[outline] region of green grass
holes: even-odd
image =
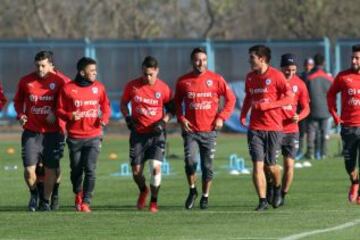
[[[15,140],[2,140],[0,148],[0,239],[158,239],[211,240],[234,239],[276,239],[294,234],[333,227],[359,219],[360,207],[347,203],[348,178],[345,173],[342,159],[332,157],[325,160],[313,162],[313,167],[305,169],[296,169],[295,180],[284,207],[260,213],[254,211],[258,201],[250,175],[228,175],[228,156],[232,153],[245,157],[247,166],[251,167],[247,150],[246,139],[241,135],[229,135],[221,134],[218,139],[215,167],[216,174],[209,200],[210,208],[205,211],[199,210],[197,202],[196,208],[190,211],[185,210],[183,206],[188,191],[183,166],[183,146],[179,135],[174,135],[169,138],[171,154],[175,154],[179,158],[169,158],[172,174],[163,178],[159,200],[160,210],[158,214],[152,214],[147,211],[137,211],[134,206],[137,196],[137,189],[130,177],[112,177],[111,174],[118,171],[120,164],[128,161],[128,142],[126,137],[109,136],[105,138],[98,164],[96,190],[92,206],[94,211],[90,214],[76,213],[73,209],[73,198],[69,176],[69,162],[67,152],[62,160],[63,178],[60,190],[61,198],[61,208],[58,212],[41,213],[43,212],[30,213],[26,211],[28,192],[22,177],[22,166],[20,158],[20,137]],[[345,229],[313,235],[305,239],[357,239],[360,234],[359,224]],[[337,138],[329,143],[332,155],[338,151]],[[18,164],[18,171],[5,171],[4,166]],[[6,153],[7,147],[13,147],[17,150],[13,156]],[[113,152],[119,155],[117,160],[108,160],[108,155]]]

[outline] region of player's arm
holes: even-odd
[[[28,120],[28,118],[25,113],[24,111],[25,99],[25,94],[26,94],[24,90],[23,81],[21,80],[20,79],[14,99],[14,107],[17,114],[17,118],[22,126],[25,125]]]
[[[310,111],[309,101],[309,97],[307,89],[305,85],[301,88],[301,91],[299,99],[300,112],[293,117],[293,120],[296,122],[298,122],[302,120],[309,115]]]
[[[222,110],[217,116],[215,123],[215,129],[217,130],[222,128],[223,124],[224,121],[229,118],[233,111],[235,104],[236,100],[235,96],[233,92],[228,85],[225,80],[221,77],[220,81],[219,82],[219,94],[220,96],[224,96],[225,102],[224,106]]]
[[[294,96],[294,94],[291,90],[290,86],[286,79],[285,80],[284,76],[280,76],[278,79],[277,84],[277,88],[280,93],[281,97],[277,100],[272,102],[262,102],[254,104],[254,108],[259,110],[264,111],[277,108],[291,104],[292,104]]]
[[[135,129],[136,124],[133,118],[131,117],[130,112],[128,108],[128,105],[131,99],[130,88],[131,90],[131,88],[128,83],[128,85],[126,85],[125,89],[120,101],[120,110],[123,115],[125,118],[126,123],[129,130],[131,131]]]
[[[72,111],[68,110],[69,102],[68,104],[66,93],[63,87],[60,91],[60,92],[57,99],[57,105],[56,116],[62,120],[62,121],[66,121],[65,122],[74,120],[74,115]]]
[[[337,93],[340,92],[340,78],[338,77],[336,77],[328,92],[327,93],[327,101],[328,109],[333,118],[336,125],[337,125],[343,122],[342,121],[340,117],[337,113],[336,98]]]
[[[0,83],[0,112],[5,105],[6,105],[7,101],[7,99],[3,91],[2,85]]]
[[[246,117],[252,105],[252,99],[251,95],[249,91],[249,87],[247,85],[247,80],[245,83],[245,95],[242,106],[241,110],[240,119],[240,124],[247,128]]]
[[[111,114],[110,102],[108,96],[107,96],[105,88],[103,88],[102,94],[99,104],[100,102],[100,109],[102,114],[100,119],[100,123],[103,127],[107,125],[109,122],[109,121]]]
[[[192,132],[192,126],[190,122],[186,119],[183,113],[183,105],[184,95],[183,91],[179,82],[178,82],[176,86],[174,101],[175,103],[176,114],[178,122],[181,124],[183,130],[187,132]]]

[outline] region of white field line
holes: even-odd
[[[313,235],[324,233],[341,230],[360,224],[360,219],[356,219],[356,220],[345,223],[334,227],[322,229],[315,230],[292,235],[278,239],[281,240],[296,240],[300,239]]]

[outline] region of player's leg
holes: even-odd
[[[24,179],[29,189],[30,195],[28,206],[28,211],[36,211],[38,204],[38,191],[37,187],[36,166],[40,158],[41,148],[41,138],[39,134],[25,130],[23,131],[21,143],[22,147],[22,157],[24,169]]]
[[[196,174],[197,164],[198,164],[196,160],[197,146],[197,137],[196,133],[191,133],[183,132],[182,135],[184,142],[185,167],[185,171],[189,188],[189,193],[185,202],[185,208],[188,209],[192,209],[194,205],[194,203],[198,195],[198,193],[196,187],[196,179],[197,181]]]
[[[285,135],[282,142],[282,154],[284,158],[284,172],[282,180],[282,206],[284,203],[286,194],[288,193],[293,181],[294,175],[294,168],[295,158],[297,150],[299,134],[297,133],[291,133]]]
[[[303,120],[299,122],[299,147],[296,157],[297,155],[297,159],[301,159],[302,158],[304,154],[303,155],[303,151],[305,144],[305,139],[307,128],[307,124],[306,119],[303,119]]]
[[[251,158],[252,159],[253,167],[252,179],[259,198],[259,204],[255,210],[258,211],[266,210],[268,207],[268,203],[266,199],[266,180],[264,167],[265,151],[265,144],[264,146],[265,140],[265,133],[261,131],[252,130],[248,130],[247,136],[248,142],[248,147]]]
[[[143,173],[144,165],[144,155],[146,148],[146,144],[149,138],[145,135],[141,136],[131,131],[130,138],[130,147],[129,152],[130,162],[132,169],[132,173],[133,179],[137,186],[139,190],[139,194],[136,205],[139,210],[145,208],[146,203],[146,199],[148,195],[149,191],[148,187],[146,186],[146,182],[145,177]]]
[[[146,151],[145,156],[149,163],[150,175],[150,181],[151,197],[150,201],[149,210],[154,213],[158,211],[158,195],[160,187],[161,181],[161,167],[164,156],[165,150],[165,145],[166,139],[164,133],[159,134],[161,135],[156,135],[151,138],[151,143]]]
[[[84,170],[83,193],[83,202],[81,206],[81,212],[91,212],[90,206],[93,195],[94,187],[95,189],[96,175],[96,167],[97,159],[99,155],[101,147],[101,139],[98,137],[90,139],[86,139],[82,149],[81,156],[81,160],[83,164]]]
[[[65,143],[64,141],[65,139],[63,134],[57,133],[48,133],[44,134],[43,145],[43,163],[45,168],[44,191],[44,196],[43,203],[41,206],[41,210],[51,210],[50,203],[50,197],[51,199],[53,189],[57,179],[57,175],[56,172],[60,165],[60,160],[63,156],[63,152]]]
[[[202,133],[200,134],[199,145],[200,156],[202,175],[202,196],[200,200],[200,208],[203,209],[207,209],[208,207],[208,199],[212,182],[213,176],[213,161],[215,156],[216,146],[216,140],[217,134],[216,130],[208,133]]]
[[[350,127],[342,126],[341,131],[341,135],[343,143],[343,154],[344,158],[345,168],[349,176],[351,184],[349,188],[348,199],[351,202],[355,202],[358,196],[359,184],[359,179],[358,172],[356,169],[356,160],[358,152],[359,144],[359,137],[357,131],[360,130],[356,127]]]
[[[281,190],[281,170],[278,164],[277,163],[277,159],[279,155],[280,151],[283,134],[283,133],[279,132],[269,131],[267,134],[265,149],[266,154],[265,161],[265,167],[271,174],[273,180],[274,190],[274,195],[272,201],[272,205],[275,209],[276,208],[280,206],[282,201]]]
[[[57,210],[59,207],[59,190],[61,179],[61,172],[60,165],[56,170],[56,181],[53,188],[51,198],[51,209],[53,210]]]
[[[319,124],[320,134],[320,148],[319,150],[320,154],[320,158],[326,158],[327,154],[327,147],[328,129],[328,125],[329,119],[321,119],[320,121],[319,119]]]
[[[306,158],[310,159],[314,159],[315,147],[316,134],[317,128],[317,124],[316,120],[312,119],[308,119],[307,126],[307,151],[305,155]]]
[[[83,190],[82,186],[83,178],[83,166],[81,160],[81,153],[83,145],[83,141],[74,139],[68,137],[66,141],[68,145],[70,162],[70,178],[71,180],[73,193],[75,194],[75,209],[80,212],[83,199]]]

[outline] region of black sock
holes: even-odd
[[[141,192],[145,192],[147,189],[146,185],[142,185],[144,186],[139,187]]]
[[[190,192],[191,194],[195,194],[197,191],[195,186],[194,188],[190,188]]]
[[[43,202],[47,204],[49,204],[50,201],[47,199],[42,199]]]
[[[151,196],[151,202],[152,202],[156,203],[157,201],[157,197],[155,197]]]
[[[267,201],[266,198],[259,198],[259,203],[263,203]]]
[[[55,186],[54,184],[52,195],[54,196],[58,196],[58,192],[59,186],[60,183],[55,183]]]
[[[32,196],[33,195],[38,195],[38,190],[36,186],[34,189],[29,189]]]
[[[207,200],[208,198],[209,197],[205,197],[203,194],[202,197],[202,198]]]
[[[282,197],[285,198],[285,197],[287,193],[288,192],[281,191]]]

